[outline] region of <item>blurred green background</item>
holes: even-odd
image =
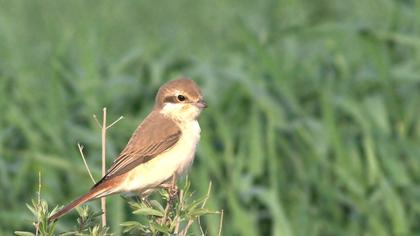
[[[36,197],[38,171],[42,172],[42,196],[52,206],[64,204],[89,189],[91,184],[76,147],[77,141],[84,145],[87,158],[96,178],[100,176],[100,131],[92,118],[92,114],[100,115],[102,107],[108,107],[108,120],[114,120],[122,114],[126,117],[108,132],[108,156],[109,164],[123,147],[137,125],[151,109],[155,92],[164,81],[183,75],[191,77],[202,86],[209,108],[201,115],[202,138],[191,174],[193,187],[199,196],[206,193],[209,181],[213,181],[213,191],[208,203],[211,209],[225,209],[223,235],[420,235],[420,0],[402,0],[330,1],[326,0],[236,1],[195,1],[191,0],[165,1],[65,1],[61,0],[13,1],[0,0],[0,235],[11,235],[14,230],[32,229],[31,218],[25,204]],[[117,236],[121,234],[120,222],[131,219],[130,209],[120,196],[109,197],[110,225]],[[203,217],[202,222],[209,235],[217,234],[219,215]],[[59,231],[65,231],[74,227],[74,213],[59,221]]]

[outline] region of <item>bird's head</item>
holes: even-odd
[[[192,121],[197,119],[203,109],[207,107],[207,103],[204,101],[202,93],[199,87],[192,79],[182,78],[170,81],[161,86],[156,96],[155,107],[159,109],[162,114],[171,118],[178,121],[183,122]]]

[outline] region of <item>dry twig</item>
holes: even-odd
[[[101,130],[102,150],[102,177],[104,177],[106,173],[106,128],[107,130],[106,123],[106,107],[103,108],[103,113]],[[101,199],[101,208],[103,213],[102,216],[102,226],[106,226],[106,199],[107,198],[103,197]]]
[[[39,170],[38,176],[39,178],[38,189],[37,198],[38,196],[37,203],[39,207],[41,204],[41,189],[42,185],[41,181],[42,181],[41,177],[41,173]],[[35,236],[38,236],[39,232],[40,219],[38,219],[38,221],[34,223],[34,225],[36,229],[36,231]]]
[[[86,168],[91,179],[94,184],[96,184],[96,181],[95,181],[88,165],[85,158],[83,151],[83,146],[78,143],[77,146],[78,144],[78,148],[83,161]]]
[[[201,208],[205,208],[203,207],[205,206],[208,199],[209,198],[212,186],[212,182],[210,181],[208,189],[206,198],[205,198],[201,207]],[[201,226],[200,216],[199,218],[198,216],[198,222],[200,230],[203,236],[205,235],[205,234]]]
[[[94,113],[93,117],[101,131],[102,154],[101,156],[102,158],[102,167],[101,165],[102,173],[102,177],[104,177],[106,173],[106,132],[108,128],[110,128],[123,118],[123,116],[121,116],[116,120],[109,125],[107,125],[107,108],[105,107],[103,108],[102,121],[102,126],[98,119],[96,115]],[[106,197],[102,197],[101,200],[101,209],[103,213],[102,216],[102,226],[106,226]],[[92,176],[91,177],[93,180]]]
[[[222,209],[221,211],[220,215],[221,214],[219,226],[218,236],[221,236],[222,235],[222,231],[223,221],[224,212]]]

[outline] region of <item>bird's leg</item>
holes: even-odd
[[[170,199],[172,199],[176,197],[178,193],[178,188],[176,182],[176,175],[175,173],[172,177],[172,182],[170,188],[168,190],[169,195]]]
[[[150,194],[156,189],[149,189],[145,191],[139,191],[137,196],[138,202],[142,202],[149,207],[151,206],[151,204],[149,200],[149,198]]]
[[[141,203],[142,202],[148,207],[152,206],[151,205],[150,201],[149,200],[148,196],[145,196],[140,198],[141,199]]]
[[[160,187],[161,187],[167,190],[169,197],[169,199],[173,199],[177,196],[179,191],[177,186],[176,183],[176,175],[175,173],[172,177],[172,180],[161,184]]]
[[[136,195],[135,195],[131,198],[135,198],[133,199],[137,202],[142,202],[143,200],[143,199],[140,194]]]

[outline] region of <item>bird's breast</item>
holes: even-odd
[[[168,180],[175,174],[182,175],[188,170],[192,163],[195,155],[195,150],[200,138],[200,127],[197,121],[191,121],[181,126],[182,134],[179,140],[174,146],[162,153],[147,162],[140,165],[133,169],[125,182],[124,191],[131,191],[138,190],[142,191],[149,188],[155,187]]]

